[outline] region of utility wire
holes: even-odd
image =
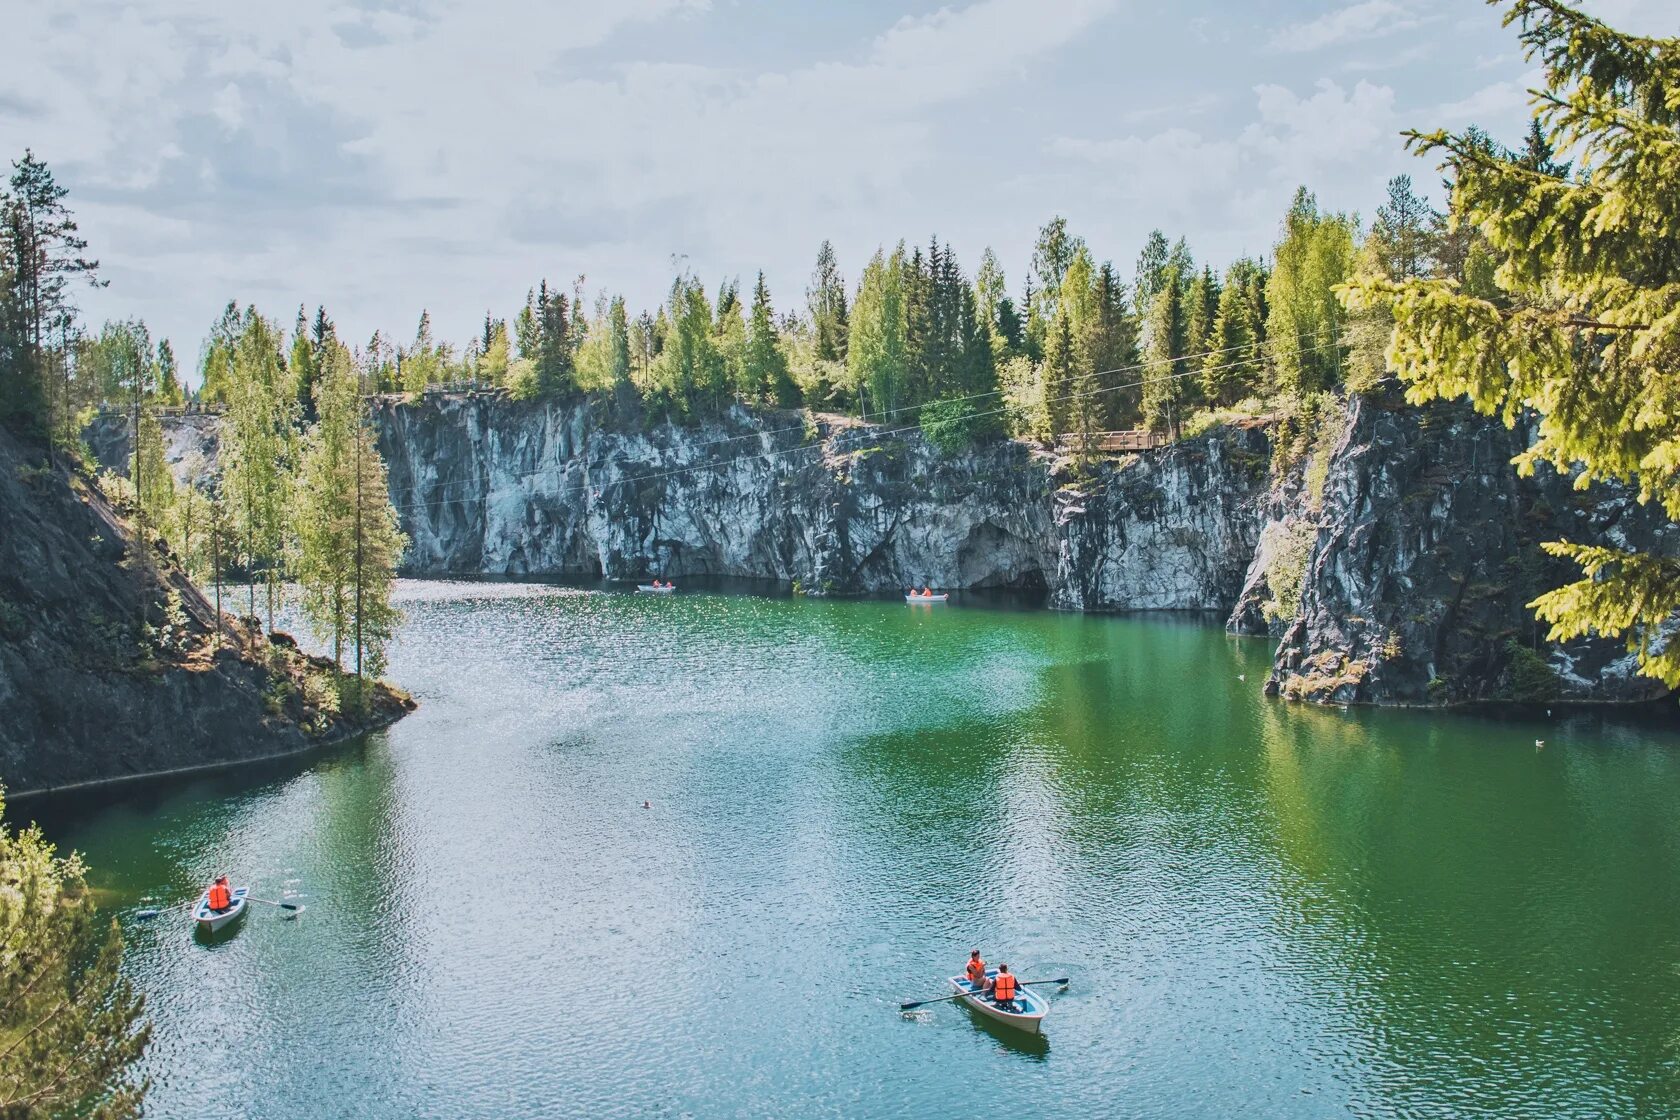
[[[1047,388],[1077,381],[1085,377],[1100,377],[1133,372],[1176,361],[1193,361],[1248,348],[1243,345],[1161,359],[1146,359],[1140,362],[1105,370],[1075,374],[1046,383]],[[806,425],[802,423],[777,429],[764,429],[687,445],[693,450],[751,439],[759,439],[806,429]],[[1004,394],[1007,390],[1000,387],[963,396],[942,398],[936,403],[956,403],[983,399]],[[877,413],[877,417],[886,417],[917,411],[933,401],[922,404],[902,406]],[[546,466],[511,476],[515,478],[531,477],[552,469]],[[1234,364],[1239,366],[1265,361],[1265,355]],[[458,485],[471,483],[477,480],[464,479],[439,485]],[[597,465],[603,465],[611,460],[603,459],[597,464],[583,464],[585,470]],[[1214,371],[1233,367],[1223,365],[1214,367]],[[406,488],[402,492],[424,488],[415,486]],[[1205,371],[1199,368],[1191,372],[1199,374]],[[1067,398],[1056,396],[1048,399],[1058,400]],[[1323,349],[1325,343],[1310,350]],[[1309,352],[1301,349],[1295,353]],[[1136,386],[1117,386],[1121,388]]]
[[[685,466],[668,470],[632,475],[605,483],[585,484],[545,492],[545,496],[556,497],[657,480],[764,459],[771,459],[828,448],[828,439],[811,443]],[[1127,389],[1255,364],[1265,358],[1251,358],[1203,370],[1193,369],[1178,373],[1144,378],[1083,393],[1059,394],[1050,400],[1070,400],[1099,396]],[[590,469],[587,463],[580,468],[571,462],[551,464],[512,476],[515,480],[555,472],[559,470]],[[919,430],[920,423],[893,428],[860,430],[870,439],[887,438]],[[483,497],[475,495],[461,498],[444,498],[420,503],[428,510],[459,504],[483,502]],[[969,419],[1002,415],[1011,410],[1006,407],[975,413]],[[1296,354],[1310,353],[1340,344],[1334,341],[1299,349]],[[1133,368],[1183,359],[1159,359]],[[408,493],[424,488],[416,486],[399,492]],[[459,480],[476,483],[481,480]]]

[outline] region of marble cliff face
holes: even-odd
[[[1008,441],[946,455],[919,437],[800,414],[737,409],[698,425],[604,423],[588,403],[515,402],[499,395],[431,395],[413,401],[381,400],[374,411],[395,503],[409,541],[408,574],[541,575],[622,579],[724,576],[776,580],[834,594],[874,594],[926,583],[945,589],[1010,588],[1041,592],[1053,608],[1088,611],[1169,610],[1217,612],[1236,633],[1270,633],[1281,640],[1270,688],[1291,697],[1342,702],[1433,704],[1513,697],[1513,660],[1522,660],[1524,696],[1549,680],[1558,699],[1635,701],[1661,694],[1659,686],[1638,676],[1619,642],[1548,643],[1524,604],[1571,573],[1539,552],[1538,541],[1558,537],[1680,548],[1680,529],[1611,487],[1578,492],[1556,475],[1520,480],[1510,462],[1529,437],[1457,406],[1411,407],[1385,395],[1352,398],[1338,418],[1340,438],[1279,469],[1264,426],[1223,428],[1158,451],[1103,462],[1081,481],[1066,460]],[[184,472],[214,469],[214,436],[197,427],[170,435],[171,457]],[[89,432],[96,455],[120,465],[127,431],[116,419]],[[1547,669],[1538,675],[1517,646],[1534,650]]]

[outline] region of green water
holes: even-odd
[[[76,802],[17,806],[89,856],[111,906],[125,913],[144,895],[186,899],[217,870],[308,907],[297,922],[258,906],[229,938],[201,945],[180,917],[130,924],[129,962],[155,1018],[153,1117],[899,1116],[1664,1117],[1680,1112],[1680,816],[1680,737],[1583,717],[1522,721],[1287,706],[1260,695],[1270,647],[1202,624],[991,609],[683,594],[671,599],[537,586],[410,583],[391,672],[424,706],[384,736],[314,759]],[[903,1017],[899,1001],[940,994],[971,946],[1034,976],[1072,976],[1034,1042],[946,1003]]]

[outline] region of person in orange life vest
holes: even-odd
[[[991,989],[995,1005],[1003,1010],[1010,1011],[1016,1010],[1014,1002],[1019,989],[1017,978],[1009,972],[1009,966],[1005,963],[999,963],[997,974],[992,984]]]
[[[923,597],[931,598],[933,594],[929,586],[924,586],[921,593]]]
[[[213,912],[224,912],[232,907],[232,896],[227,875],[219,876],[208,891],[208,907]]]
[[[982,990],[986,987],[985,965],[978,949],[972,951],[965,970],[967,980],[974,989]]]

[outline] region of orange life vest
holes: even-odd
[[[228,909],[231,905],[231,895],[227,884],[217,883],[211,886],[208,893],[208,904],[210,909],[219,911]]]
[[[966,967],[967,977],[972,984],[978,987],[984,983],[985,973],[985,965],[983,961],[977,958],[971,958]]]
[[[1000,972],[995,979],[993,992],[996,1002],[1006,1002],[1015,1000],[1017,990],[1017,980],[1013,974]]]

